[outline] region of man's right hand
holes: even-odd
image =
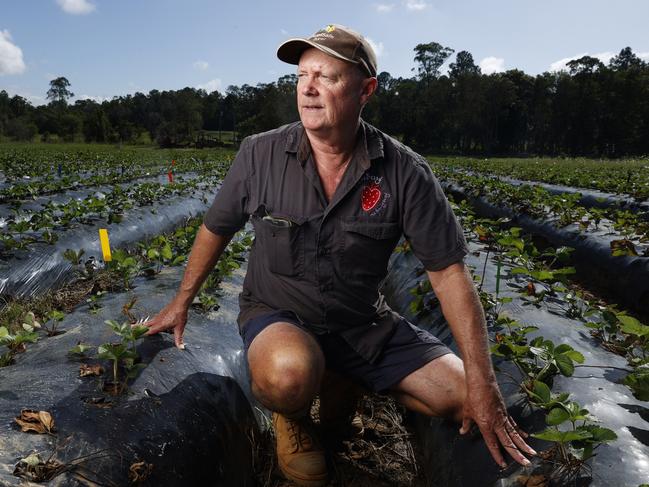
[[[152,319],[143,324],[149,328],[147,335],[153,335],[161,332],[173,330],[175,344],[177,348],[181,349],[185,348],[183,339],[183,335],[187,320],[188,309],[185,305],[173,300],[166,306]]]
[[[179,349],[184,349],[183,334],[186,325],[189,307],[194,297],[199,291],[200,287],[233,236],[224,236],[213,233],[202,224],[197,233],[188,261],[179,290],[174,299],[168,304],[151,320],[143,324],[150,328],[146,335],[153,335],[163,331],[169,331],[173,330],[175,343]]]

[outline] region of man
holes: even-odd
[[[530,464],[523,454],[536,454],[521,437],[502,400],[490,361],[484,316],[471,279],[462,261],[467,251],[463,234],[425,159],[360,119],[360,113],[377,88],[375,53],[362,36],[342,26],[330,25],[307,39],[290,39],[278,48],[279,59],[298,66],[297,103],[301,122],[246,138],[197,235],[178,295],[149,324],[149,335],[173,328],[177,346],[183,347],[182,337],[191,301],[233,235],[250,217],[256,234],[240,299],[239,328],[244,341],[254,396],[273,413],[279,467],[287,477],[302,485],[324,485],[327,477],[325,457],[308,425],[308,412],[327,368],[374,391],[389,392],[409,408],[430,415],[447,417],[461,423],[461,434],[476,422],[497,464],[505,465],[501,447],[519,464]],[[388,258],[403,233],[422,262],[460,349],[462,361],[433,336],[413,326],[389,308],[377,290],[386,273]],[[321,396],[321,417],[331,417],[336,398],[325,392]]]

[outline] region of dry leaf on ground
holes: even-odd
[[[145,481],[151,473],[153,469],[153,464],[149,464],[143,461],[141,462],[133,463],[129,469],[129,481],[132,483],[137,483]]]
[[[104,373],[104,369],[101,365],[97,364],[91,365],[83,364],[80,366],[79,377],[94,376],[99,376]]]
[[[54,421],[50,413],[46,411],[38,411],[27,409],[23,409],[18,417],[15,418],[16,423],[20,425],[22,432],[27,432],[32,431],[41,434],[49,433],[50,435],[55,430]]]
[[[51,480],[65,470],[67,466],[56,460],[48,459],[45,463],[38,454],[32,453],[27,457],[19,461],[14,470],[13,475],[32,482],[45,482]]]

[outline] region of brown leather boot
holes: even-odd
[[[272,417],[276,440],[276,448],[279,467],[283,474],[290,480],[301,486],[312,487],[324,486],[327,482],[327,468],[325,455],[323,450],[317,443],[312,433],[313,429],[308,416],[298,419],[290,419],[278,413],[273,413]]]

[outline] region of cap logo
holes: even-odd
[[[325,27],[326,32],[330,33],[334,31],[335,31],[335,26],[330,24]]]

